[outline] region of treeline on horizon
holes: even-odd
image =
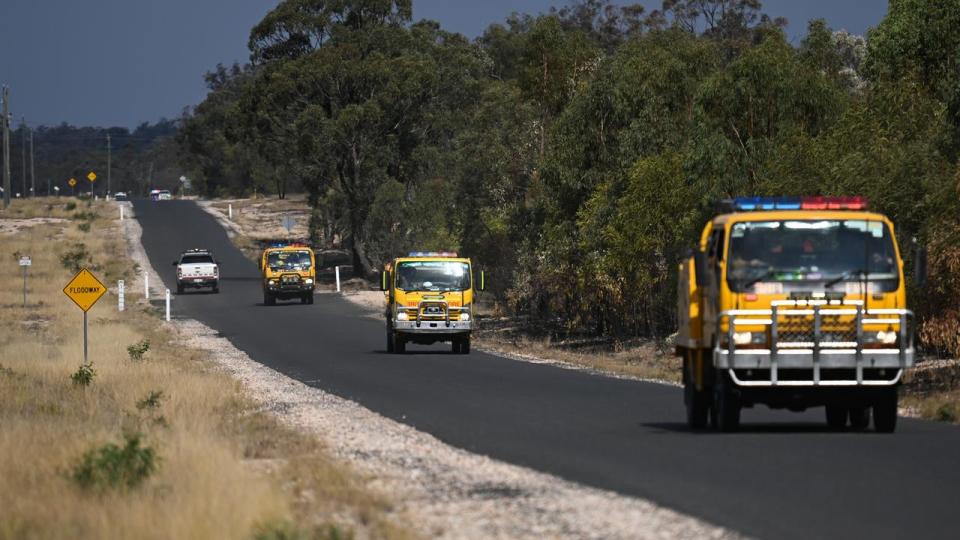
[[[132,130],[122,127],[99,127],[75,126],[65,123],[54,126],[41,126],[30,128],[23,124],[11,126],[10,152],[12,196],[29,194],[32,180],[37,196],[54,195],[58,194],[89,193],[91,186],[86,177],[89,172],[94,171],[98,177],[93,186],[94,193],[103,196],[107,190],[107,135],[111,137],[111,191],[144,194],[152,187],[176,188],[181,172],[176,136],[179,132],[180,120],[162,119],[155,123],[144,122]],[[29,146],[31,130],[34,149],[32,179]],[[68,183],[71,177],[78,181],[74,189]]]
[[[390,258],[411,249],[455,249],[471,257],[490,274],[493,293],[503,310],[549,323],[557,333],[587,333],[623,339],[635,336],[664,337],[675,331],[676,267],[722,199],[740,195],[863,195],[897,223],[899,240],[910,270],[915,242],[930,248],[931,278],[923,288],[911,285],[912,305],[921,307],[925,345],[944,354],[960,354],[960,211],[958,207],[957,158],[960,147],[960,0],[892,0],[884,20],[864,37],[830,29],[823,20],[812,20],[797,47],[784,37],[786,21],[765,16],[760,0],[665,0],[661,9],[648,12],[641,6],[616,6],[606,0],[580,0],[541,15],[515,13],[471,41],[430,21],[413,22],[411,0],[284,0],[250,31],[251,63],[208,72],[209,96],[184,118],[178,139],[185,165],[206,195],[306,192],[314,209],[311,230],[317,244],[343,243],[359,273],[371,274]]]

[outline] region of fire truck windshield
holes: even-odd
[[[849,288],[867,282],[871,292],[895,291],[899,280],[896,254],[889,228],[882,221],[850,220],[785,220],[781,221],[752,221],[735,223],[731,228],[727,262],[727,281],[732,291],[741,292],[752,290],[757,283],[775,284],[770,292],[783,292],[785,288],[798,289],[809,289],[812,284],[822,289],[829,287]]]
[[[468,263],[452,261],[407,261],[398,263],[397,270],[397,288],[404,291],[460,291],[470,288],[470,271]]]

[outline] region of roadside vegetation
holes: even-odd
[[[0,538],[61,538],[66,530],[72,538],[345,538],[352,537],[407,538],[406,529],[393,523],[390,502],[366,489],[362,478],[326,453],[321,442],[287,428],[246,396],[240,384],[208,363],[204,352],[179,345],[175,334],[161,322],[156,310],[132,293],[133,264],[127,257],[113,203],[86,203],[65,198],[15,201],[8,211],[0,211],[0,234],[0,259],[12,278],[0,291],[0,483]],[[115,292],[107,293],[90,312],[90,364],[83,366],[81,312],[61,291],[79,265],[91,269],[108,287],[127,279],[126,312],[118,313]],[[31,255],[27,307],[23,307],[16,255]],[[46,221],[51,215],[65,221]],[[77,226],[88,222],[89,231]]]

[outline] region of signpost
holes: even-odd
[[[76,196],[75,187],[77,184],[77,180],[74,178],[70,178],[68,181],[68,185],[71,187],[72,191],[72,195]]]
[[[89,181],[91,185],[90,192],[92,198],[94,191],[94,183],[97,178],[97,175],[92,171],[88,173],[87,178]]]
[[[23,275],[23,307],[26,307],[27,301],[27,271],[28,267],[32,265],[32,261],[30,257],[26,255],[22,255],[19,260],[19,265],[22,269]]]
[[[88,366],[88,331],[87,312],[106,292],[106,287],[90,272],[85,268],[80,270],[68,284],[64,287],[63,291],[83,312],[83,336],[84,364]]]

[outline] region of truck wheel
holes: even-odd
[[[460,340],[460,347],[459,354],[469,354],[470,352],[471,338],[468,336]]]
[[[719,379],[714,387],[714,398],[713,405],[711,409],[711,419],[713,424],[716,429],[722,432],[734,432],[739,429],[741,408],[739,393],[728,379],[726,375],[722,375]]]
[[[851,430],[860,431],[867,429],[870,422],[870,407],[865,405],[855,404],[849,406],[848,409],[849,421]]]
[[[396,352],[400,354],[404,354],[406,349],[406,342],[402,336],[395,336],[395,348]]]
[[[875,431],[882,433],[890,433],[894,432],[896,428],[898,409],[898,395],[896,387],[892,387],[888,389],[885,389],[878,399],[872,405]]]
[[[845,428],[847,424],[847,408],[844,404],[835,402],[833,403],[828,403],[825,408],[826,410],[826,419],[828,427],[834,430],[841,430]]]
[[[182,284],[178,283],[177,286],[176,290],[177,294],[183,294],[184,290],[184,288]]]
[[[218,285],[214,285],[212,291],[215,294],[219,294],[219,287]]]
[[[461,343],[459,339],[456,338],[452,340],[452,352],[455,354],[460,354],[461,350]]]
[[[684,397],[686,408],[686,418],[688,427],[692,429],[703,429],[707,424],[710,411],[709,395],[708,391],[697,391],[694,382],[684,380]]]
[[[272,306],[275,305],[276,301],[275,297],[274,297],[267,292],[264,292],[264,296],[263,301],[264,305],[268,306]]]
[[[300,298],[301,304],[307,304],[308,302],[307,296],[306,295],[302,295]]]
[[[306,303],[309,305],[315,304],[314,303],[314,295],[312,292],[307,295],[307,299]]]

